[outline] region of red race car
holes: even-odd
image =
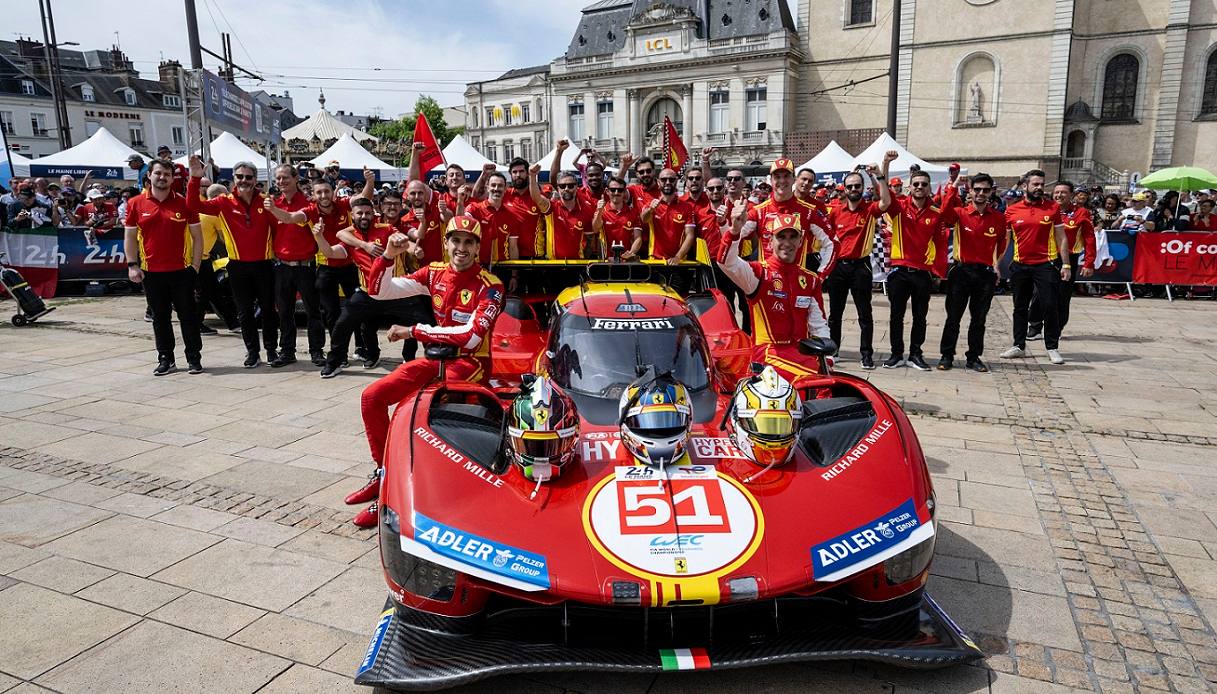
[[[504,673],[573,670],[633,672],[738,667],[793,661],[864,659],[915,667],[940,667],[981,657],[980,651],[924,591],[935,544],[934,492],[922,452],[910,422],[895,401],[864,380],[819,368],[820,375],[795,382],[803,400],[794,458],[768,469],[745,457],[726,434],[725,417],[737,380],[746,373],[749,345],[717,292],[694,293],[688,300],[650,278],[646,265],[590,267],[590,280],[557,295],[547,332],[536,331],[536,352],[518,355],[522,324],[536,327],[530,312],[517,305],[513,322],[496,326],[494,347],[509,350],[515,374],[499,373],[504,384],[527,369],[550,377],[578,406],[577,460],[550,482],[532,483],[507,456],[505,410],[516,393],[514,385],[437,382],[400,404],[392,421],[380,499],[380,548],[389,598],[355,682],[390,689],[437,689]],[[687,460],[660,468],[637,464],[621,440],[621,394],[647,369],[669,374],[686,388],[694,417]],[[807,341],[808,362],[814,370],[834,347]]]

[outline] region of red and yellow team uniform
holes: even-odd
[[[276,258],[282,261],[296,262],[314,259],[318,252],[317,245],[311,234],[309,221],[297,224],[277,222],[273,234],[273,251]],[[297,191],[289,200],[282,195],[275,197],[272,204],[289,213],[306,210],[312,205],[301,191]]]
[[[443,204],[439,195],[433,194],[424,206],[421,221],[416,208],[407,208],[399,221],[399,228],[403,231],[412,231],[418,229],[424,221],[426,227],[421,229],[423,254],[422,264],[444,261],[443,237],[444,233],[444,221],[441,215],[440,205]]]
[[[249,262],[268,260],[273,258],[272,236],[278,222],[263,206],[263,194],[255,193],[249,205],[237,195],[232,193],[206,200],[200,198],[200,178],[190,177],[186,198],[190,212],[197,214],[210,214],[219,217],[221,224],[220,230],[230,260]]]
[[[686,227],[698,225],[693,205],[676,199],[672,203],[668,203],[659,198],[659,205],[654,210],[649,226],[649,242],[648,257],[654,259],[669,259],[675,257],[681,246]]]
[[[337,232],[352,226],[351,210],[348,198],[333,198],[331,209],[327,212],[322,211],[314,202],[304,209],[312,225],[320,221],[324,223],[322,235],[330,245],[335,246],[342,244],[337,237]],[[342,267],[352,265],[352,259],[348,248],[348,257],[332,259],[326,257],[318,251],[315,259],[319,265],[327,265],[333,267]]]
[[[1062,211],[1064,226],[1069,252],[1074,255],[1082,254],[1082,267],[1094,270],[1096,243],[1093,221],[1089,210],[1079,206],[1074,206],[1069,211]]]
[[[436,325],[415,325],[412,329],[412,337],[426,344],[450,345],[459,348],[459,357],[445,363],[445,375],[448,380],[480,381],[490,372],[490,341],[488,337],[503,306],[504,292],[502,283],[478,264],[459,272],[447,264],[433,263],[404,277],[393,277],[393,261],[383,256],[374,261],[369,295],[381,300],[431,295]],[[416,359],[405,363],[364,390],[361,401],[363,418],[372,456],[378,465],[382,464],[389,423],[389,408],[438,377],[439,361],[424,359]]]
[[[185,197],[171,191],[165,201],[159,201],[149,193],[130,198],[128,202],[125,226],[136,228],[141,270],[152,272],[174,272],[190,266],[192,246],[188,226],[199,222],[198,214],[190,210]]]
[[[623,247],[624,251],[628,251],[632,246],[634,235],[634,229],[641,229],[642,225],[637,206],[626,205],[620,210],[615,210],[611,204],[606,204],[601,213],[603,225],[602,241],[607,252],[611,258],[613,244],[620,243]]]
[[[879,209],[879,203],[862,201],[854,211],[845,202],[831,206],[828,221],[835,233],[838,246],[836,250],[838,260],[855,260],[868,258],[873,250],[874,240],[879,218],[883,214]]]
[[[373,264],[377,258],[373,256],[360,247],[342,244],[346,248],[348,256],[358,269],[360,286],[370,293],[369,286],[371,282]],[[350,228],[350,233],[360,240],[383,248],[387,247],[389,237],[398,230],[394,225],[381,223],[373,223],[366,232],[361,232],[355,227]],[[405,258],[404,254],[397,257],[394,262],[395,276],[402,276],[406,274]]]
[[[649,204],[651,200],[661,197],[662,193],[659,185],[656,181],[649,188],[638,183],[627,184],[627,194],[632,205],[642,208]]]
[[[918,208],[910,198],[893,199],[886,213],[888,221],[886,233],[889,248],[891,265],[926,271],[934,271],[937,258],[942,255],[949,224],[954,221],[953,204],[949,199],[945,208],[941,208],[928,201],[924,208]]]
[[[466,207],[466,214],[478,220],[483,231],[478,262],[484,265],[508,259],[508,239],[512,236],[519,237],[528,233],[528,218],[517,205],[510,205],[505,201],[498,209],[492,205],[489,200],[470,202]]]
[[[94,203],[90,202],[78,207],[75,213],[77,217],[84,221],[88,220],[95,214],[106,220],[101,224],[92,228],[98,233],[105,233],[114,227],[118,222],[118,216],[116,204],[108,202]]]
[[[522,220],[516,228],[517,243],[520,259],[527,259],[544,257],[547,243],[544,237],[545,227],[540,210],[534,202],[528,189],[521,192],[509,186],[504,196],[504,206],[510,206],[515,208],[517,214]],[[506,258],[508,253],[504,252],[502,257]]]
[[[769,247],[772,233],[765,231],[769,220],[779,215],[798,215],[803,232],[803,243],[799,256],[803,259],[826,248],[828,257],[821,259],[819,274],[825,275],[832,270],[834,245],[828,232],[829,222],[814,205],[793,196],[785,201],[779,201],[773,197],[756,204],[748,210],[744,233],[747,238],[753,231],[758,230],[757,238],[758,256],[763,262],[769,253]]]
[[[546,257],[553,259],[579,259],[583,257],[583,251],[588,235],[593,233],[593,219],[597,208],[582,203],[576,198],[574,209],[569,209],[560,201],[551,202],[550,211],[543,216],[546,229],[547,248]]]
[[[1014,262],[1029,265],[1036,265],[1054,261],[1059,257],[1055,238],[1054,227],[1063,224],[1063,218],[1059,207],[1056,202],[1046,199],[1034,204],[1025,198],[1007,207],[1005,214],[1006,224],[1013,234]]]

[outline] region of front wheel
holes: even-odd
[[[21,327],[27,325],[28,320],[25,315],[19,314],[12,315],[11,322],[15,327]]]

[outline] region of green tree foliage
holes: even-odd
[[[408,164],[416,119],[415,114],[404,118],[393,120],[382,120],[370,125],[368,129],[369,133],[383,140],[403,143],[402,165]],[[414,114],[424,113],[441,148],[447,146],[455,136],[463,132],[463,126],[451,127],[445,121],[442,106],[431,96],[421,94],[414,106]]]

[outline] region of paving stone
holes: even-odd
[[[271,611],[280,612],[341,573],[345,565],[306,555],[226,539],[218,544],[194,555],[155,575],[154,579]]]
[[[352,634],[334,628],[283,615],[271,613],[263,616],[231,637],[229,641],[272,653],[291,660],[316,666],[344,646]]]
[[[274,547],[282,544],[301,534],[304,530],[278,524],[273,522],[247,518],[239,517],[211,531],[215,534],[251,543]]]
[[[294,500],[303,498],[332,484],[340,478],[338,475],[273,463],[258,461],[248,461],[203,479],[206,484],[232,489],[240,490],[247,493],[280,499]]]
[[[8,488],[35,494],[40,494],[48,490],[67,484],[67,481],[53,476],[9,468],[0,468],[0,484]]]
[[[147,518],[172,508],[178,504],[166,500],[141,494],[123,493],[117,496],[97,502],[94,505],[100,508],[142,518]]]
[[[39,495],[65,501],[85,505],[94,505],[101,501],[120,495],[123,492],[83,482],[73,482],[41,492]]]
[[[0,502],[0,541],[32,547],[38,546],[98,522],[112,515],[111,512],[31,494],[27,494]]]
[[[190,591],[148,614],[150,618],[218,638],[225,639],[267,613],[262,610],[197,592]]]
[[[309,530],[282,544],[281,548],[287,550],[320,557],[348,564],[354,561],[376,547],[375,543],[346,538],[320,532]],[[938,564],[936,559],[934,566]]]
[[[138,618],[115,610],[29,584],[19,584],[0,591],[0,636],[0,661],[5,672],[24,679],[31,679],[134,624]]]
[[[297,663],[260,690],[258,694],[295,694],[299,692],[348,692],[352,694],[366,694],[367,688],[355,684],[350,676],[343,676]]]
[[[55,442],[78,435],[80,431],[54,425],[28,421],[7,421],[0,424],[0,439],[5,445],[23,448],[33,448]]]
[[[144,615],[187,592],[178,587],[125,574],[119,573],[78,592],[77,596],[129,612]]]
[[[192,446],[181,448],[177,446],[159,446],[152,450],[119,461],[115,466],[125,469],[175,479],[194,481],[219,473],[242,463],[243,459],[211,449],[210,440],[200,447]]]
[[[44,550],[28,548],[20,545],[0,541],[0,574],[8,574],[35,563],[51,555]]]
[[[174,691],[187,682],[192,692],[254,692],[283,671],[290,664],[277,657],[153,621],[146,621],[39,678],[37,682],[61,691],[110,693],[120,691],[125,693]]]
[[[53,456],[96,463],[111,463],[157,448],[156,444],[136,439],[91,432],[42,446],[34,449]]]
[[[385,587],[380,571],[353,566],[328,583],[316,589],[287,610],[286,614],[354,633],[364,633],[375,620],[383,601]]]
[[[988,561],[1000,560],[1004,564],[1010,564],[1035,569],[1053,565],[1054,560],[1051,548],[1045,537],[1011,531],[947,523],[940,524],[950,532],[941,534],[935,550],[943,554],[965,558]]]
[[[942,606],[965,630],[993,634],[1007,634],[1014,639],[1078,651],[1082,650],[1077,631],[1070,616],[1067,601],[1061,598],[932,576],[928,588]]]
[[[210,531],[234,520],[240,517],[231,514],[189,505],[180,505],[155,515],[149,519],[171,525],[205,532]]]
[[[64,593],[70,594],[92,585],[114,574],[112,570],[61,557],[52,556],[9,574],[13,578]]]
[[[58,539],[46,546],[49,551],[120,571],[144,577],[193,555],[220,540],[220,538],[191,530],[127,516],[117,516]]]

